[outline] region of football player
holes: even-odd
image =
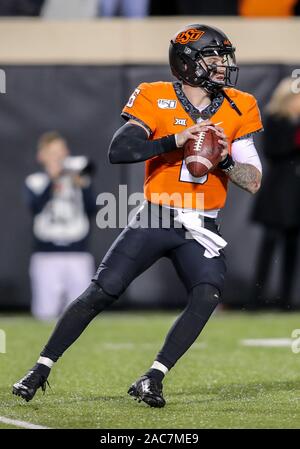
[[[121,114],[127,122],[114,134],[109,150],[110,163],[133,163],[146,161],[145,181],[144,185],[145,203],[132,222],[122,231],[105,256],[87,290],[71,304],[61,317],[34,367],[13,386],[13,393],[28,401],[32,399],[38,388],[45,389],[47,379],[53,365],[64,352],[80,335],[92,320],[107,307],[115,302],[133,280],[161,257],[166,256],[171,259],[188,292],[188,304],[169,331],[162,347],[148,371],[130,386],[128,394],[154,407],[162,407],[166,404],[162,391],[163,378],[195,341],[213,312],[220,302],[226,268],[224,252],[225,240],[219,235],[216,220],[219,211],[225,204],[228,180],[249,192],[254,193],[259,190],[261,178],[261,165],[253,141],[253,135],[263,129],[256,100],[252,95],[235,89],[238,71],[235,59],[235,49],[225,34],[216,28],[195,24],[186,27],[178,32],[171,41],[169,53],[170,67],[177,81],[167,82],[143,83],[136,88]],[[217,168],[200,178],[192,177],[185,166],[183,155],[183,146],[188,139],[197,139],[196,134],[210,126],[217,134],[222,151],[222,159]],[[166,211],[172,216],[168,227],[161,225]],[[188,193],[189,203],[183,200]],[[151,216],[151,226],[147,226]]]

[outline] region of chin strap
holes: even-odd
[[[240,117],[242,114],[242,113],[235,103],[226,93],[223,89],[217,88],[214,85],[209,79],[209,78],[211,74],[217,70],[207,70],[207,76],[208,80],[206,80],[207,87],[206,85],[206,87],[207,91],[215,94],[219,92],[221,92],[223,96],[229,103],[232,109],[234,109]],[[209,66],[205,65],[207,66],[207,69],[209,69]],[[204,85],[205,87],[205,82]]]
[[[217,94],[219,91],[223,96],[229,103],[232,109],[234,109],[239,116],[242,116],[243,114],[235,103],[227,94],[224,90],[223,88],[218,88],[213,85],[212,82],[208,79],[204,80],[202,84],[198,86],[203,88],[210,94]],[[187,82],[187,81],[182,79],[182,82],[184,82],[188,84],[193,87],[197,87],[195,85],[188,83]]]
[[[242,113],[235,103],[226,93],[222,88],[221,92],[224,97],[229,103],[232,108],[236,111],[239,116],[243,115],[242,114]]]

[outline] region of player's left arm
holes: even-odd
[[[262,175],[256,167],[252,165],[247,163],[242,163],[236,162],[233,168],[228,175],[231,181],[237,185],[250,193],[255,194],[260,188]]]
[[[219,167],[225,171],[232,182],[241,188],[253,194],[255,194],[260,188],[262,176],[262,168],[260,160],[256,150],[252,136],[232,142],[231,155],[228,152],[228,143],[226,137],[222,128],[217,127],[216,132],[219,138],[219,142],[223,147],[222,154],[221,152],[222,159]]]
[[[242,115],[231,146],[231,154],[228,154],[228,146],[226,137],[222,128],[218,128],[219,138],[223,147],[222,160],[219,167],[226,172],[231,181],[243,189],[253,194],[259,190],[261,184],[262,170],[261,164],[253,141],[253,133],[258,132],[263,130],[260,112],[256,99],[252,95],[244,93],[240,100],[242,108]]]

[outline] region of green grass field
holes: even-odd
[[[245,347],[240,344],[241,339],[264,338],[290,338],[293,329],[300,328],[300,314],[250,314],[239,312],[218,312],[211,319],[204,331],[195,344],[167,376],[164,383],[164,395],[168,404],[162,409],[151,409],[143,403],[139,404],[126,394],[129,385],[150,366],[176,314],[143,313],[106,313],[92,323],[81,337],[55,366],[49,380],[52,388],[47,390],[45,395],[39,390],[35,398],[28,403],[11,394],[11,385],[22,376],[34,363],[53,326],[37,322],[28,317],[0,317],[0,328],[6,332],[7,343],[6,354],[0,354],[0,416],[53,428],[161,428],[199,428],[300,428],[300,354],[293,353],[290,347]],[[11,428],[15,427],[0,422],[0,428]]]

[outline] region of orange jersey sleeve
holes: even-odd
[[[239,127],[236,132],[235,137],[234,135],[233,141],[252,133],[258,132],[263,130],[263,126],[262,124],[260,112],[256,100],[253,96],[249,94],[245,94],[243,99],[242,106],[241,110],[242,114]]]
[[[126,105],[123,109],[121,114],[123,118],[127,120],[132,119],[137,121],[146,127],[152,136],[155,132],[157,127],[157,123],[153,100],[151,97],[150,88],[149,90],[150,85],[147,83],[142,83],[136,88],[130,97]]]

